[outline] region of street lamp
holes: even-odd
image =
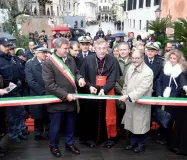
[[[161,12],[160,6],[159,9],[158,7],[155,11],[155,14],[156,18],[160,18]]]

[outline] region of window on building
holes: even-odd
[[[143,4],[144,0],[139,0],[139,8],[143,8]]]
[[[133,20],[133,28],[135,28],[135,20]]]
[[[154,0],[154,5],[160,5],[160,0]]]
[[[126,0],[124,2],[124,10],[125,12],[127,10],[126,3],[127,5]]]
[[[53,6],[51,6],[51,15],[54,16]]]
[[[149,21],[147,19],[146,24],[146,32],[148,32],[148,27]]]
[[[137,0],[133,0],[133,9],[136,9]]]
[[[132,4],[133,0],[128,0],[128,4],[127,8],[128,12],[130,10],[132,10]]]
[[[57,16],[59,16],[59,8],[57,6]]]
[[[151,0],[146,0],[146,7],[150,7],[151,5]]]
[[[102,10],[100,5],[99,7],[99,11],[101,11]]]
[[[139,30],[141,30],[142,26],[141,28],[142,22],[140,19],[139,24]]]

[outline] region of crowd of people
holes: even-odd
[[[76,154],[80,154],[80,150],[74,145],[74,141],[75,133],[79,138],[79,142],[91,148],[96,147],[101,144],[105,147],[110,148],[115,145],[120,138],[125,138],[124,148],[139,153],[145,150],[147,142],[147,137],[151,127],[152,121],[157,122],[160,126],[157,132],[158,133],[156,142],[162,145],[167,145],[170,150],[177,154],[187,154],[187,140],[186,136],[187,130],[187,110],[185,107],[169,106],[152,106],[135,103],[138,99],[145,96],[158,98],[161,97],[186,97],[187,91],[187,66],[185,58],[183,54],[179,49],[183,45],[174,45],[168,41],[163,51],[161,51],[160,44],[151,39],[142,40],[139,34],[136,39],[132,31],[127,42],[124,41],[124,35],[118,34],[112,35],[110,30],[105,34],[101,27],[94,38],[90,37],[90,33],[80,36],[78,34],[70,38],[59,32],[55,34],[52,43],[54,48],[52,53],[48,48],[48,44],[44,45],[47,41],[47,37],[44,30],[41,35],[30,35],[30,41],[27,49],[14,47],[5,37],[0,38],[0,97],[40,96],[45,95],[54,95],[63,101],[61,103],[43,104],[32,106],[0,107],[0,134],[1,138],[7,133],[11,141],[18,144],[27,139],[29,132],[25,124],[25,120],[30,115],[34,122],[34,139],[38,141],[49,139],[49,144],[50,152],[56,157],[61,157],[61,152],[58,146],[60,142],[62,122],[64,126],[63,132],[66,149]],[[91,94],[100,96],[107,95],[118,95],[121,97],[117,100],[77,99],[73,93]],[[0,147],[0,156],[4,156],[6,150]],[[8,91],[8,88],[14,86],[14,90]]]

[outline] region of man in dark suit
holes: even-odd
[[[146,53],[144,57],[144,61],[150,68],[153,72],[153,91],[152,96],[156,96],[157,85],[161,72],[162,74],[163,66],[163,61],[164,61],[162,57],[158,55],[159,49],[160,49],[157,43],[155,42],[148,42],[146,45],[146,51],[147,49]],[[157,107],[158,106],[153,106],[151,110],[151,120],[154,121],[154,116],[155,110]],[[152,123],[151,124],[152,126]]]
[[[79,70],[82,64],[83,64],[84,58],[85,58],[90,55],[95,53],[92,53],[94,52],[89,51],[89,49],[91,38],[88,36],[81,36],[81,38],[80,36],[78,40],[80,44],[80,47],[81,51],[80,51],[78,56],[79,58],[79,63],[77,67],[78,67]]]
[[[37,56],[27,62],[25,66],[25,73],[27,82],[30,88],[30,95],[33,96],[37,96],[44,95],[45,91],[44,80],[43,82],[42,71],[42,65],[46,58],[47,49],[42,47],[37,49],[36,49],[35,53],[36,55]],[[47,112],[46,107],[45,105],[38,105],[36,106],[31,106],[30,110],[31,114],[31,116],[34,120],[35,139],[37,141],[42,140],[44,137],[42,135],[44,128],[46,132],[48,129],[48,116]],[[45,129],[44,127],[45,125]]]
[[[153,91],[154,89],[153,97],[156,89],[156,85],[161,72],[163,68],[163,61],[162,57],[158,55],[158,52],[160,48],[159,47],[157,43],[155,42],[150,42],[148,43],[147,43],[146,47],[147,51],[145,56],[144,58],[145,62],[152,70],[154,74],[153,85]]]
[[[79,66],[80,64],[80,58],[78,57],[80,49],[80,44],[76,41],[71,41],[70,44],[70,54],[69,55],[74,58],[76,65]]]
[[[28,49],[24,52],[27,54],[27,58],[28,60],[33,58],[34,56],[34,51],[35,45],[33,41],[30,41],[28,45]]]
[[[43,67],[43,77],[46,89],[46,94],[54,95],[61,99],[64,102],[51,104],[47,105],[47,109],[49,113],[50,123],[50,150],[52,154],[56,157],[60,157],[61,155],[60,151],[58,147],[59,142],[60,138],[60,134],[61,122],[65,119],[65,131],[64,129],[65,137],[65,142],[66,148],[75,154],[80,154],[80,152],[74,145],[74,133],[76,112],[76,99],[73,95],[76,91],[76,85],[75,87],[76,81],[80,87],[84,87],[85,83],[84,78],[80,75],[74,60],[72,57],[68,57],[67,55],[69,52],[69,41],[62,37],[55,40],[54,44],[56,52],[45,61]],[[65,67],[67,72],[64,72],[64,67]],[[68,75],[73,75],[74,77],[70,76]]]

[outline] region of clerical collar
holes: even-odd
[[[104,62],[105,61],[105,57],[102,59],[100,59],[96,56],[98,62]]]

